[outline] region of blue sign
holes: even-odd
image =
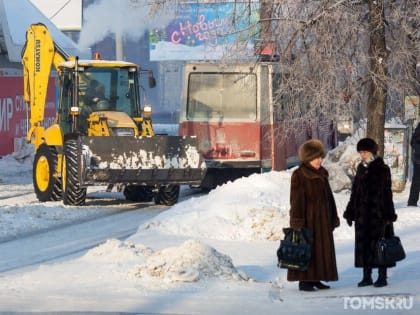
[[[191,4],[182,4],[177,7],[177,17],[161,28],[156,28],[149,31],[150,57],[150,61],[177,60],[216,60],[233,53],[249,54],[252,55],[254,51],[254,38],[258,35],[259,4],[254,2],[247,3]]]

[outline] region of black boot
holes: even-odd
[[[315,291],[316,289],[314,287],[313,282],[305,281],[300,281],[299,284],[299,290],[302,291]]]
[[[387,268],[385,267],[379,267],[378,272],[378,278],[373,285],[375,286],[373,287],[383,287],[387,285]]]
[[[321,290],[325,289],[329,289],[331,287],[325,284],[320,281],[315,281],[317,282],[312,282],[313,286],[317,288],[317,289],[321,289]]]
[[[372,285],[373,283],[371,275],[372,271],[372,268],[368,267],[363,267],[363,279],[358,283],[358,287],[362,287]]]

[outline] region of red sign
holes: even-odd
[[[14,152],[14,142],[15,138],[22,138],[26,137],[29,114],[29,109],[23,98],[23,77],[19,76],[0,76],[0,157]],[[55,88],[50,88],[48,91],[46,104],[44,126],[48,126],[51,125],[55,117]],[[49,85],[50,87],[55,87],[54,79],[50,78]]]

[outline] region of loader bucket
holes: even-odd
[[[92,185],[96,183],[120,183],[148,185],[184,184],[193,185],[200,184],[205,175],[206,170],[205,163],[197,149],[197,137],[157,135],[152,137],[141,137],[137,138],[128,136],[92,137],[83,136],[79,138],[82,160],[79,178],[81,185]]]

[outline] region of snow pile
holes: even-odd
[[[1,163],[0,172],[0,183],[15,184],[32,183],[32,171],[33,167],[31,159],[21,159],[17,158],[14,154],[5,156],[0,159]]]
[[[147,257],[146,263],[140,266],[135,274],[138,277],[150,277],[159,278],[166,282],[195,282],[204,279],[216,278],[226,280],[248,280],[247,276],[237,271],[232,262],[230,257],[223,254],[211,247],[197,240],[188,240],[179,246],[166,248],[160,251],[154,253]]]
[[[322,165],[328,170],[331,189],[336,193],[352,189],[351,188],[352,180],[356,172],[357,166],[360,161],[360,157],[356,149],[357,142],[366,136],[366,120],[359,121],[359,127],[351,137],[347,137],[345,141],[341,143],[336,147],[328,152],[326,157]]]
[[[242,272],[237,271],[232,262],[230,257],[219,252],[215,249],[197,240],[188,240],[178,246],[170,247],[164,249],[160,251],[155,251],[149,247],[129,242],[124,242],[113,239],[87,252],[82,259],[85,263],[91,262],[114,265],[125,268],[128,278],[140,278],[144,280],[156,279],[166,283],[191,282],[196,282],[202,279],[212,279],[216,278],[226,280],[233,280],[238,281],[249,280],[248,276]]]
[[[118,264],[129,261],[138,263],[142,260],[144,260],[144,256],[148,256],[154,253],[152,249],[139,244],[135,244],[130,242],[125,242],[115,239],[109,239],[103,244],[94,248],[89,251],[84,255],[84,259],[87,261],[91,260],[94,261],[102,260],[111,261],[114,263]]]
[[[28,160],[33,163],[34,154],[35,150],[33,144],[28,144],[25,140],[24,138],[20,138],[18,139],[17,139],[15,151],[12,155],[15,159],[21,162]]]
[[[352,182],[351,179],[355,174],[358,163],[360,160],[356,150],[355,145],[345,143],[330,151],[323,162],[323,166],[328,170],[329,174],[329,178],[331,189],[335,192],[340,192],[344,190],[350,190]]]
[[[262,174],[256,174],[230,182],[218,187],[207,195],[196,198],[192,198],[175,206],[169,211],[164,212],[157,216],[147,223],[139,227],[139,231],[151,229],[167,234],[181,235],[189,237],[200,238],[200,237],[218,240],[254,240],[265,240],[276,241],[283,238],[283,228],[289,226],[289,216],[290,202],[289,198],[290,186],[290,179],[293,169],[279,172],[274,171]],[[345,208],[348,201],[349,194],[335,194],[335,199],[340,217]],[[350,233],[346,233],[346,238],[350,237]]]
[[[256,174],[219,186],[208,194],[199,198],[192,198],[176,205],[172,209],[157,216],[145,225],[140,226],[139,230],[146,229],[154,229],[170,234],[209,238],[223,240],[279,240],[282,236],[282,228],[288,225],[290,178],[292,170],[278,172],[270,172],[262,174]]]

